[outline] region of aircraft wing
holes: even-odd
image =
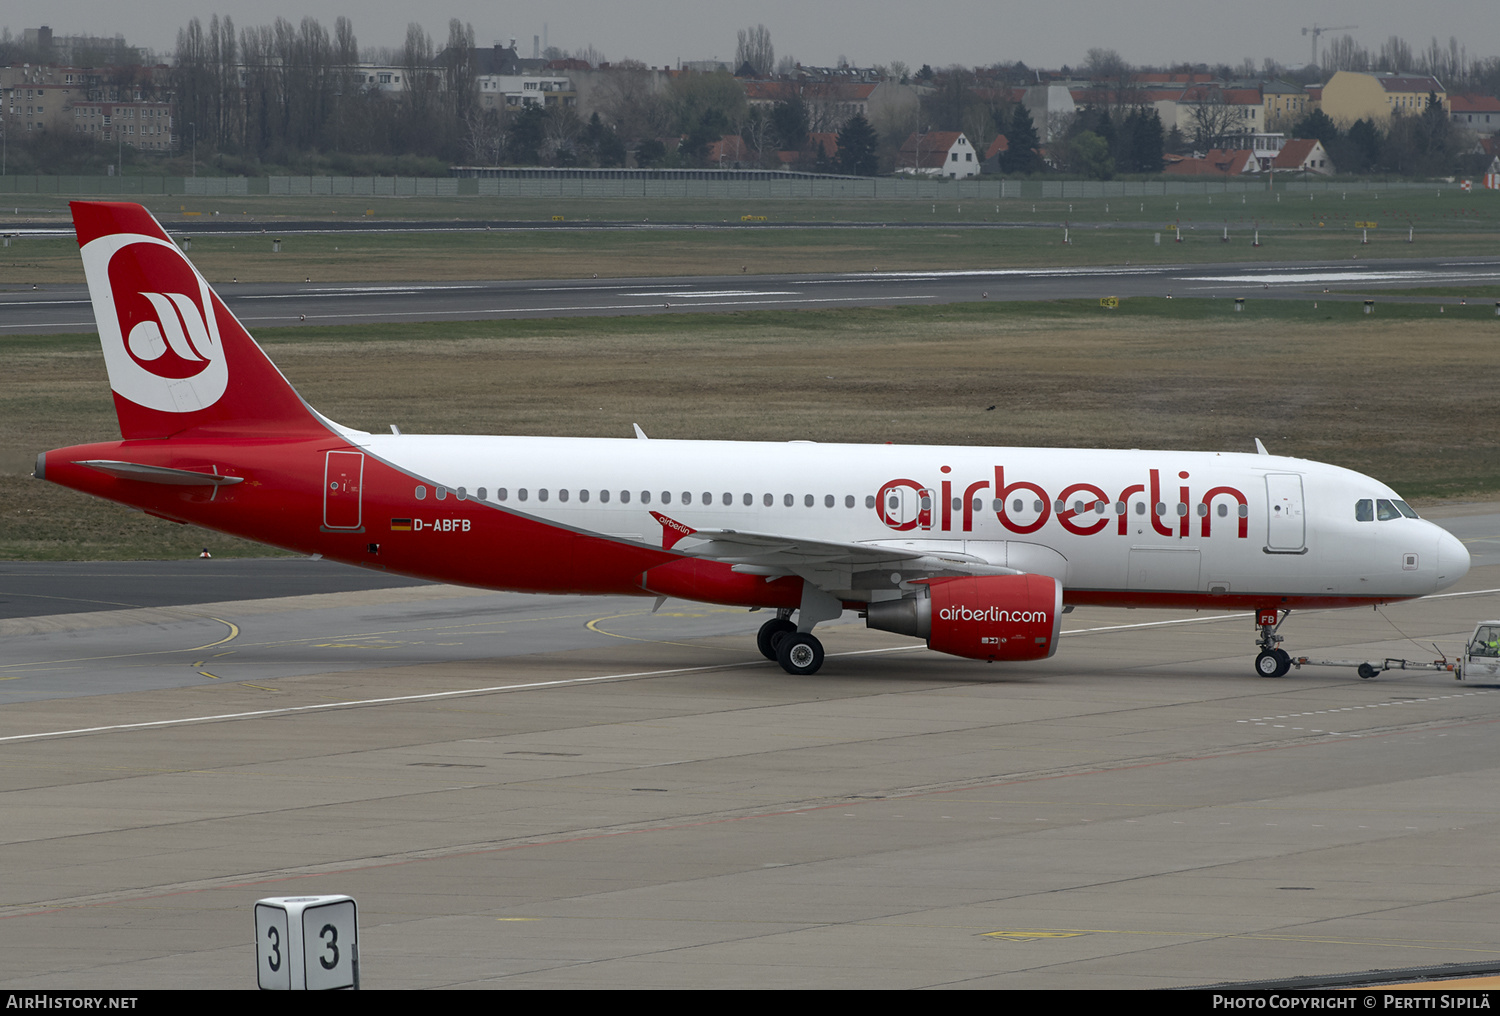
[[[1021,574],[1015,569],[994,566],[973,555],[947,551],[927,551],[870,544],[831,541],[725,529],[694,530],[675,541],[672,549],[687,555],[730,564],[735,572],[772,577],[796,575],[827,591],[849,591],[877,584],[891,589],[893,573],[904,581],[945,576]]]

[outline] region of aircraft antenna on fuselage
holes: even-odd
[[[1260,439],[1257,437],[1253,439],[1257,450],[1258,454],[1263,455],[1267,455],[1269,454],[1266,448]]]

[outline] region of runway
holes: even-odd
[[[764,614],[671,601],[654,616],[646,599],[520,596],[414,584],[0,619],[6,654],[0,669],[0,929],[0,987],[250,987],[253,901],[266,896],[348,892],[360,902],[365,987],[1164,987],[1500,959],[1495,910],[1500,781],[1493,746],[1500,688],[1463,685],[1445,673],[1389,672],[1365,682],[1345,670],[1301,670],[1280,681],[1252,676],[1252,629],[1245,615],[1076,609],[1057,657],[1036,665],[990,666],[931,654],[912,641],[864,629],[852,614],[820,629],[830,658],[816,679],[792,679],[756,654],[750,637]],[[1313,655],[1425,658],[1458,648],[1476,621],[1500,615],[1499,520],[1489,505],[1443,522],[1466,529],[1478,566],[1449,594],[1375,610],[1303,612],[1284,628],[1291,649]]]
[[[987,299],[1013,301],[1136,296],[1361,299],[1361,291],[1444,286],[1500,286],[1500,259],[1405,259],[1399,260],[1197,265],[974,270],[942,272],[885,272],[665,278],[412,283],[408,285],[214,283],[229,308],[251,329],[301,324],[354,324],[801,309],[865,306],[934,305]],[[41,289],[0,290],[0,335],[90,331],[96,326],[84,285],[50,285]],[[1384,297],[1380,298],[1452,303],[1455,297]]]

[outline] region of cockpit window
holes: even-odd
[[[1392,501],[1387,499],[1378,499],[1376,503],[1377,521],[1386,521],[1396,519],[1401,517],[1401,513]]]
[[[1405,502],[1401,500],[1395,500],[1394,503],[1402,515],[1408,518],[1414,519],[1418,519],[1420,515]]]
[[[1356,521],[1363,522],[1367,522],[1374,521],[1374,504],[1373,499],[1362,499],[1357,501],[1356,506]]]

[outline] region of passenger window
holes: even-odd
[[[477,499],[482,501],[486,499],[486,488],[482,486],[477,489]]]
[[[825,495],[824,502],[826,508],[830,508],[834,507],[835,499],[833,495],[829,494],[830,495]]]
[[[558,498],[560,502],[567,502],[569,498],[569,491],[566,489],[561,489],[558,493]]]
[[[685,506],[690,506],[692,503],[692,494],[688,491],[682,492],[681,503]]]
[[[794,495],[788,493],[783,496],[783,502],[785,507],[791,507],[794,503]],[[892,498],[892,508],[896,507],[896,502],[895,498]]]
[[[438,500],[445,500],[447,495],[447,489],[441,485],[436,488],[436,496]]]
[[[524,503],[528,498],[528,492],[526,488],[522,488],[518,490],[518,499]]]
[[[623,504],[629,504],[631,495],[629,490],[622,490],[620,493],[620,502]]]
[[[1374,521],[1374,504],[1373,499],[1362,499],[1357,501],[1356,506],[1356,521],[1361,522],[1367,522]]]
[[[751,493],[746,492],[743,495],[742,501],[745,506],[753,506],[754,498]]]
[[[703,505],[707,506],[712,504],[712,493],[706,491],[701,493],[701,501]]]
[[[804,506],[809,508],[813,506],[814,502],[814,496],[810,494],[804,495]]]
[[[508,497],[508,492],[506,488],[498,488],[496,494],[498,501],[505,501]]]
[[[420,500],[425,500],[426,496],[426,490],[425,485],[420,484],[415,487],[414,494],[415,499]]]
[[[849,509],[855,508],[856,500],[853,495],[846,495],[845,500],[845,507]],[[979,510],[976,503],[976,511]]]
[[[767,507],[773,506],[774,502],[774,496],[770,493],[765,493],[763,496],[763,505]]]
[[[733,495],[729,492],[724,492],[722,495],[722,503],[726,506],[732,506],[733,502]]]
[[[461,486],[456,489],[456,496],[458,500],[465,500],[467,496],[466,487]]]
[[[661,503],[664,505],[670,505],[672,502],[672,496],[670,491],[663,491],[661,495]]]
[[[579,498],[580,502],[587,503],[590,498],[590,492],[586,489],[581,489],[579,492]]]
[[[867,509],[875,509],[875,497],[872,495],[867,495],[865,505]]]
[[[599,493],[599,499],[601,503],[608,503],[610,499],[610,494],[608,490],[601,490]]]
[[[548,489],[542,488],[537,491],[539,501],[545,502],[548,500],[549,494]]]
[[[651,495],[649,491],[643,490],[640,495],[640,500],[642,504],[651,504]]]

